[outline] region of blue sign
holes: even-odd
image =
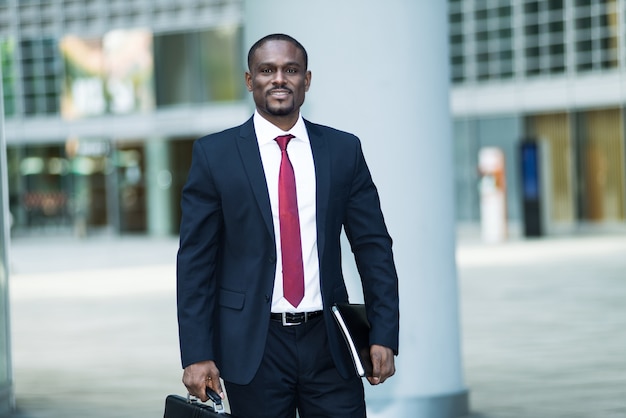
[[[526,142],[521,144],[521,157],[522,179],[522,190],[524,199],[533,200],[538,200],[540,191],[539,170],[539,153],[538,144],[533,142]]]

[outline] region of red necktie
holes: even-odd
[[[304,276],[299,219],[294,171],[287,153],[287,145],[294,135],[285,135],[275,138],[281,150],[282,155],[279,176],[278,198],[279,202],[279,215],[283,278],[283,288],[284,296],[295,308],[299,305],[304,295]]]

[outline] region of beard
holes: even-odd
[[[274,116],[283,116],[291,114],[294,111],[295,107],[293,100],[289,102],[283,102],[276,104],[269,103],[269,101],[266,101],[266,105],[265,107],[268,113]]]

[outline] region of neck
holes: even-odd
[[[282,116],[279,116],[267,114],[261,112],[257,110],[262,117],[283,131],[288,132],[297,122],[299,117],[299,113]]]

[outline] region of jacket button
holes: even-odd
[[[266,294],[265,297],[266,303],[269,303],[271,299],[270,296]]]
[[[275,263],[276,261],[276,256],[273,255],[269,257],[269,262],[271,263]]]

